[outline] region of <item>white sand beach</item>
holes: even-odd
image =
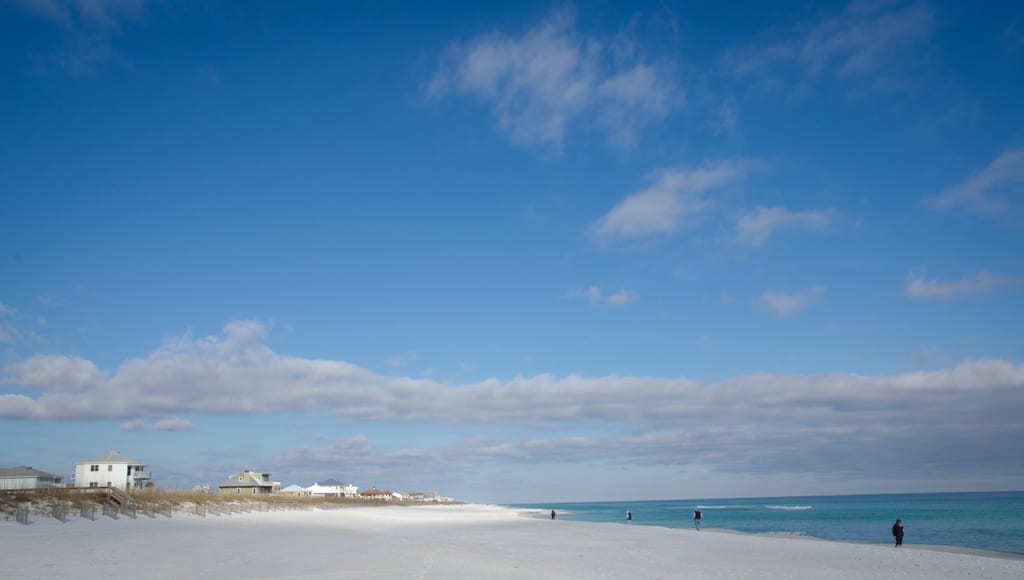
[[[407,507],[355,507],[326,511],[267,512],[201,517],[177,513],[171,518],[114,519],[99,517],[94,521],[73,517],[66,522],[34,517],[29,525],[0,521],[0,558],[4,578],[216,578],[221,580],[264,578],[431,578],[458,579],[502,578],[561,579],[586,578],[737,578],[792,579],[963,578],[1024,579],[1024,560],[920,549],[839,543],[799,538],[779,538],[648,526],[575,522],[523,516],[509,508],[479,505]]]

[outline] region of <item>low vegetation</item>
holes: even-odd
[[[277,495],[242,496],[185,490],[160,490],[151,488],[131,494],[131,501],[136,505],[154,504],[168,506],[175,512],[188,511],[199,505],[210,507],[226,508],[241,504],[263,504],[271,509],[335,509],[348,506],[387,505],[423,505],[430,502],[403,500],[386,500],[359,498],[318,498]],[[52,506],[62,504],[69,510],[79,510],[83,502],[104,503],[109,500],[105,488],[51,488],[34,490],[0,491],[0,518],[12,519],[18,505],[30,505],[33,513],[46,516]]]

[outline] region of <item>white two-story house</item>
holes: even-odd
[[[145,470],[146,466],[125,456],[119,452],[111,450],[102,456],[77,462],[75,468],[73,486],[80,488],[113,487],[129,493],[142,489],[151,479],[151,473]]]

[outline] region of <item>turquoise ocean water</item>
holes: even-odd
[[[905,527],[904,545],[925,544],[961,547],[1024,555],[1024,492],[970,492],[952,493],[827,496],[723,499],[633,501],[577,503],[517,504],[509,507],[542,509],[542,516],[554,508],[561,519],[594,522],[611,522],[626,525],[625,512],[632,511],[634,525],[649,525],[676,528],[693,528],[693,509],[702,510],[702,528],[720,528],[758,534],[806,536],[830,540],[863,543],[891,543],[891,527],[896,518],[902,519]]]

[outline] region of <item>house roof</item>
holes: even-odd
[[[63,478],[58,475],[50,473],[30,467],[21,466],[10,468],[0,468],[0,478],[12,478],[35,477],[47,479],[54,479],[59,480]]]
[[[293,484],[281,490],[282,492],[291,493],[302,492],[306,492],[307,489],[295,484]]]
[[[96,463],[106,463],[111,464],[120,463],[136,465],[140,465],[140,463],[127,457],[116,450],[111,450],[102,456],[77,462],[77,464]]]
[[[346,486],[346,484],[335,479],[331,478],[326,480],[318,482],[320,486],[333,486],[342,487]]]

